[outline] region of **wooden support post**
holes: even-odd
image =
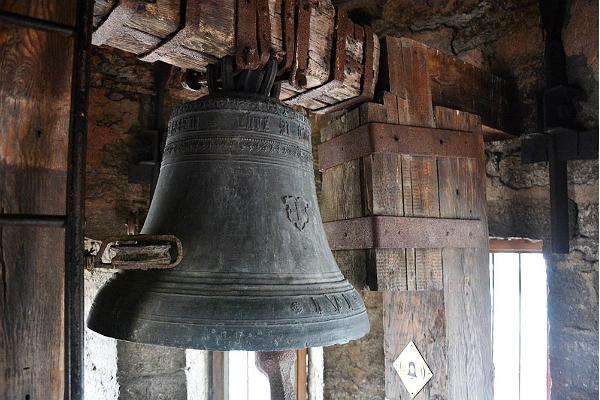
[[[383,292],[383,345],[385,364],[381,368],[385,377],[385,398],[397,399],[409,396],[392,364],[412,339],[433,372],[433,377],[416,398],[492,398],[493,374],[491,351],[487,223],[485,209],[485,183],[484,156],[481,117],[436,105],[430,79],[430,54],[426,47],[407,39],[385,38],[383,49],[383,104],[365,104],[332,120],[321,132],[323,141],[319,154],[323,172],[322,198],[325,226],[340,267],[356,285]],[[480,227],[456,241],[451,240],[453,231],[445,221]],[[375,122],[393,124],[381,129]],[[455,83],[444,90],[458,90]],[[353,346],[366,346],[364,339]],[[361,267],[366,269],[366,275],[359,272]]]

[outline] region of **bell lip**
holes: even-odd
[[[216,351],[276,351],[315,347],[324,347],[339,344],[345,344],[363,337],[370,332],[370,325],[365,307],[361,312],[338,319],[307,323],[271,325],[239,328],[231,327],[223,327],[215,328],[216,325],[194,325],[188,324],[178,327],[180,334],[162,335],[158,333],[164,329],[160,327],[163,323],[154,321],[142,328],[143,321],[136,324],[125,330],[118,328],[123,325],[106,322],[91,312],[85,325],[91,330],[103,336],[128,342],[176,348]],[[180,335],[185,329],[186,335]],[[238,341],[229,339],[238,337]],[[108,329],[112,327],[117,329]]]

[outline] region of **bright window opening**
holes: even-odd
[[[490,278],[492,305],[493,358],[495,369],[494,392],[496,400],[547,400],[547,372],[548,360],[547,337],[547,285],[545,261],[541,253],[504,252],[500,253],[491,252],[490,257]]]
[[[255,353],[244,351],[230,351],[228,354],[228,390],[228,399],[233,400],[271,400],[269,381],[266,375],[259,370],[255,363]]]

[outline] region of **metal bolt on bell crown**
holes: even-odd
[[[309,125],[306,117],[272,98],[236,92],[213,94],[180,106],[172,114],[158,182],[142,234],[175,234],[183,243],[183,260],[173,270],[121,271],[103,287],[95,299],[87,324],[95,332],[118,339],[159,345],[220,351],[237,350],[266,351],[330,345],[360,338],[368,332],[369,326],[364,303],[355,289],[343,278],[330,251],[322,225],[315,191]]]

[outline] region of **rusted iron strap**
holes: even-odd
[[[361,94],[342,102],[314,110],[314,112],[322,114],[328,113],[350,108],[355,105],[372,100],[374,96],[374,82],[375,78],[374,67],[374,41],[373,32],[370,27],[364,27],[364,37],[363,66],[363,70]],[[355,31],[358,29],[363,29],[359,26],[355,25]]]
[[[268,0],[237,0],[236,49],[236,70],[257,70],[263,68],[269,59],[271,45],[270,22],[270,18],[268,4]]]
[[[283,0],[282,9],[283,29],[282,27],[283,35],[283,47],[284,51],[283,60],[280,65],[278,73],[278,76],[281,76],[289,71],[293,66],[296,44],[295,45],[296,31],[295,15],[296,7],[296,0]]]
[[[294,58],[290,75],[289,82],[292,87],[300,89],[306,87],[307,82],[306,78],[306,74],[308,66],[309,54],[310,27],[312,0],[296,0],[296,7],[297,16],[296,21],[296,32]]]
[[[347,38],[353,34],[353,25],[345,11],[338,10],[336,16],[336,29],[335,31],[336,39],[333,72],[331,80],[320,86],[313,88],[290,99],[286,100],[286,104],[303,106],[305,101],[316,100],[329,91],[337,88],[343,85],[345,77],[344,73],[346,66],[346,46]],[[290,84],[294,86],[294,82],[290,78]],[[300,39],[297,35],[297,41]]]
[[[332,250],[370,249],[393,248],[480,248],[487,245],[487,231],[483,222],[478,220],[384,216],[371,216],[323,223]]]
[[[183,255],[183,251],[181,241],[173,235],[145,235],[132,235],[117,237],[109,237],[103,241],[94,263],[94,268],[101,268],[131,270],[164,269],[174,268],[181,262]]]
[[[392,124],[376,123],[368,123],[319,145],[318,149],[319,169],[323,171],[336,165],[374,153],[393,153],[420,156],[431,156],[465,158],[481,158],[481,150],[477,134],[470,132]]]

